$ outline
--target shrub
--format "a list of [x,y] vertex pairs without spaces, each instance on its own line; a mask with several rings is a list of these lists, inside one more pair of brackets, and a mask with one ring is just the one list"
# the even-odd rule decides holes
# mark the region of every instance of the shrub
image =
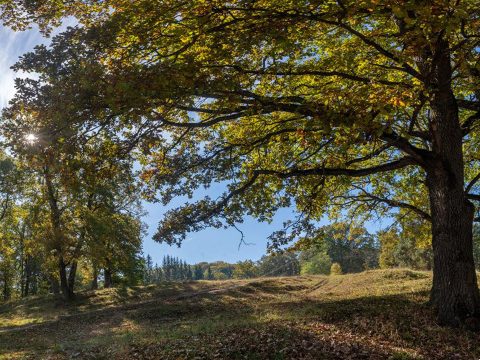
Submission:
[[343,274],[342,269],[340,265],[340,264],[335,262],[331,265],[330,272],[331,275],[341,275]]

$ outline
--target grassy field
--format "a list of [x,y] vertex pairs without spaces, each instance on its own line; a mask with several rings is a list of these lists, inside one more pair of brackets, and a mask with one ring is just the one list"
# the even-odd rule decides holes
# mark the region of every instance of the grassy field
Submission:
[[11,302],[0,306],[0,359],[262,359],[480,359],[480,335],[461,329],[447,329],[436,325],[430,310],[425,304],[431,280],[429,273],[406,270],[377,270],[358,274],[335,276],[307,276],[231,281],[205,281],[180,284],[176,283],[154,286],[103,290],[79,294],[77,301],[69,306],[51,296]]

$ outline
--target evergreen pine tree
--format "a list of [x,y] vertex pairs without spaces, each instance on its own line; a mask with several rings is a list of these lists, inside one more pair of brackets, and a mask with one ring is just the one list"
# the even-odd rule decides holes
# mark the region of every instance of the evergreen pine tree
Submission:
[[153,264],[152,259],[150,255],[146,255],[148,256],[145,259],[145,266],[144,283],[148,285],[154,282],[154,280],[153,275],[154,277],[153,270]]
[[208,265],[206,278],[208,279],[206,280],[213,280],[214,278],[213,273],[212,273],[210,265]]
[[187,265],[187,280],[190,281],[193,279],[193,275],[191,266],[189,265]]
[[194,266],[193,279],[196,280],[203,280],[204,278],[204,274],[202,269],[200,265],[199,266],[198,264]]

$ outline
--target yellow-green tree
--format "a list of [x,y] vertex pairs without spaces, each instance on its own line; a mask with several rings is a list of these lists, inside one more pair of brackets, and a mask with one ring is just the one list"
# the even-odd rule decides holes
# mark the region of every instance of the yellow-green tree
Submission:
[[235,264],[232,276],[236,279],[243,279],[254,278],[258,276],[259,274],[258,268],[256,264],[251,260],[246,260],[244,261],[239,261],[239,262]]

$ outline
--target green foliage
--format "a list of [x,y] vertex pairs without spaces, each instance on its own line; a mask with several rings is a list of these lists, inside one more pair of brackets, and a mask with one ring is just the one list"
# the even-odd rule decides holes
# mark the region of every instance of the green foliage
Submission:
[[[429,264],[429,221],[438,227],[432,233],[449,235],[457,248],[445,253],[470,260],[467,223],[449,220],[463,216],[470,220],[470,202],[479,202],[479,97],[480,72],[478,68],[479,7],[476,1],[456,2],[380,1],[244,1],[116,0],[112,1],[55,1],[48,7],[44,1],[4,1],[2,16],[8,21],[18,9],[19,27],[33,21],[48,24],[66,14],[78,15],[82,26],[71,28],[54,38],[51,46],[39,46],[21,58],[14,69],[35,75],[17,80],[17,94],[3,114],[2,135],[13,153],[43,180],[39,183],[43,196],[46,269],[56,263],[63,288],[85,258],[108,273],[124,274],[140,261],[138,212],[134,205],[124,212],[122,198],[135,200],[139,188],[133,179],[131,163],[141,164],[144,197],[165,203],[180,195],[192,198],[194,192],[215,183],[227,184],[225,192],[214,199],[206,197],[170,210],[159,224],[154,240],[180,245],[188,233],[209,227],[236,226],[245,214],[270,222],[278,209],[295,206],[298,216],[269,238],[270,250],[282,250],[300,237],[322,238],[327,255],[347,273],[377,267],[378,245],[367,231],[343,223],[318,231],[318,223],[326,216],[338,220],[348,218],[352,225],[390,213],[402,226],[400,239],[386,236],[382,257],[382,266]],[[283,256],[261,259],[261,275],[298,274],[299,265]],[[206,278],[231,278],[234,268],[214,263],[206,269]],[[110,217],[119,228],[133,228],[132,232],[106,237]],[[444,309],[479,308],[474,303],[438,307]],[[37,144],[24,144],[30,134],[38,135]],[[11,266],[5,262],[6,283]],[[455,225],[465,231],[452,234]],[[440,299],[458,299],[462,296],[444,296]],[[464,236],[466,241],[453,241],[456,236]],[[442,248],[448,241],[433,241]],[[459,314],[443,314],[451,320]],[[459,271],[453,265],[444,271]],[[478,296],[466,296],[476,303]]]
[[310,258],[318,254],[323,262],[330,260],[327,269],[324,264],[324,268],[328,272],[332,262],[336,262],[340,264],[345,273],[358,272],[378,267],[378,258],[379,254],[377,241],[373,235],[369,234],[367,230],[362,226],[340,222],[318,228],[311,237],[304,237],[291,248],[301,251],[301,255],[300,260],[306,261]]
[[299,272],[303,275],[313,275],[320,274],[327,275],[330,273],[330,269],[332,264],[332,262],[330,258],[326,252],[319,252],[305,258],[303,252],[300,258],[301,272]]
[[378,235],[380,246],[380,256],[379,260],[381,268],[402,267],[407,267],[415,269],[422,269],[424,270],[432,268],[432,253],[430,241],[425,241],[423,235],[428,238],[428,234],[422,233],[423,229],[419,226],[418,222],[404,222],[401,229],[393,227],[386,231],[381,231]]
[[339,263],[343,271],[347,273],[354,272],[359,272],[368,269],[376,268],[378,265],[378,249],[373,236],[367,232],[365,228],[344,223],[337,223],[321,229],[320,234],[321,238],[326,244],[328,254],[333,262]]
[[194,267],[193,274],[193,280],[203,280],[204,278],[204,273],[202,267],[200,265],[196,264]]
[[[439,31],[446,42],[452,45],[451,61],[457,62],[455,96],[463,101],[473,97],[477,52],[474,37],[461,38],[478,30],[475,2],[465,1],[452,9],[446,0],[436,4],[405,2],[321,2],[317,4],[268,1],[249,3],[238,0],[227,3],[198,0],[188,2],[134,1],[108,1],[108,10],[95,25],[72,29],[55,38],[52,48],[42,46],[22,58],[15,69],[40,74],[38,79],[18,80],[19,94],[6,113],[9,118],[21,118],[20,114],[48,114],[53,126],[68,118],[65,135],[78,125],[90,129],[103,128],[123,135],[115,140],[119,148],[135,146],[142,166],[147,196],[167,201],[178,195],[190,195],[205,184],[227,182],[231,186],[218,200],[204,199],[169,212],[160,225],[155,239],[171,243],[180,243],[187,232],[210,226],[232,225],[247,212],[263,220],[270,220],[278,209],[294,203],[299,213],[309,215],[286,225],[292,230],[275,233],[270,245],[277,248],[300,236],[326,214],[334,218],[345,215],[364,219],[385,214],[392,206],[407,209],[424,220],[429,219],[425,169],[420,158],[430,148],[429,101],[436,89],[417,60],[423,56],[425,65],[436,60],[431,49]],[[472,113],[471,106],[459,112],[462,124]],[[464,151],[474,154],[477,147],[475,140]],[[470,180],[475,174],[475,166],[465,172]],[[21,125],[9,129],[17,133]]]
[[162,280],[169,281],[179,281],[200,280],[195,278],[192,272],[191,265],[187,265],[186,261],[181,260],[177,257],[172,257],[168,255],[163,258],[162,266],[161,270],[153,270],[157,273],[161,273],[161,275],[157,275],[157,282]]
[[153,264],[150,254],[149,256],[148,254],[144,261],[143,278],[143,284],[158,284],[165,280],[165,278],[162,267],[157,264]]
[[17,30],[23,30],[35,23],[39,26],[41,30],[48,34],[51,31],[52,27],[60,25],[62,17],[67,16],[77,16],[79,20],[83,18],[87,19],[87,15],[86,11],[95,11],[96,0],[87,2],[83,1],[39,0],[2,0],[0,3],[0,19],[3,24],[11,27]]
[[206,270],[204,274],[204,278],[207,280],[214,280],[214,276],[210,265],[208,265]]
[[332,263],[330,270],[330,274],[333,275],[342,275],[343,273],[341,265],[338,263]]
[[300,265],[299,261],[297,257],[294,253],[288,252],[283,253],[275,254],[264,256],[260,259],[258,267],[260,275],[269,277],[276,276],[289,276],[298,275],[300,272]]
[[241,261],[235,264],[235,267],[233,273],[233,278],[238,279],[243,279],[254,278],[258,276],[258,268],[256,264],[252,261],[250,260],[244,260],[246,261]]
[[378,235],[381,248],[380,253],[379,262],[380,268],[390,268],[398,266],[398,263],[395,257],[394,253],[400,241],[400,238],[395,228],[388,229],[390,230],[380,232]]
[[[75,288],[85,288],[96,282],[99,269],[103,269],[112,275],[113,282],[132,285],[140,283],[143,275],[141,253],[143,226],[139,219],[142,214],[138,188],[133,169],[133,159],[130,155],[115,156],[110,134],[104,132],[88,139],[77,137],[75,141],[66,142],[64,137],[47,136],[49,119],[43,118],[31,122],[28,130],[24,128],[22,133],[14,135],[7,130],[15,121],[4,123],[4,135],[10,139],[11,151],[22,166],[21,171],[24,185],[15,184],[10,190],[16,190],[18,199],[10,222],[17,235],[15,241],[21,253],[15,255],[26,275],[14,280],[21,297],[46,287],[38,282],[50,282],[49,288],[54,292],[58,291],[59,283],[64,284],[61,289],[65,296],[71,298]],[[34,141],[26,141],[33,126],[37,135]],[[84,130],[76,129],[78,136]],[[0,170],[7,169],[3,163]]]
[[230,264],[222,261],[218,261],[209,264],[209,269],[210,267],[212,273],[213,279],[219,279],[219,280],[232,278],[235,267],[233,264]]

